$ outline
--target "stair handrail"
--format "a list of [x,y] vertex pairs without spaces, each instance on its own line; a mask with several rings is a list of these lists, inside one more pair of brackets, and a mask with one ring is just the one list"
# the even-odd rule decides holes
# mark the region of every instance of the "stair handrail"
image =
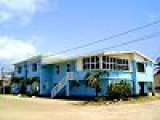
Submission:
[[57,85],[52,88],[51,93],[51,98],[54,98],[63,87],[65,86],[66,82],[66,76],[62,78],[57,84]]

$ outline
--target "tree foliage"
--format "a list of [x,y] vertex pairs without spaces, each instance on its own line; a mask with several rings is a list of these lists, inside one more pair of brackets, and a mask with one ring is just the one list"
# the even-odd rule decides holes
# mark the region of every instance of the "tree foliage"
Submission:
[[130,96],[131,96],[131,84],[129,83],[125,80],[121,80],[120,82],[116,83],[111,83],[108,87],[108,89],[109,97],[113,99],[125,99]]
[[98,94],[101,90],[100,83],[100,78],[106,75],[107,77],[109,74],[107,71],[103,70],[98,70],[96,71],[91,71],[87,73],[85,77],[86,81],[86,85],[89,86],[94,87],[95,88],[96,96],[98,96]]

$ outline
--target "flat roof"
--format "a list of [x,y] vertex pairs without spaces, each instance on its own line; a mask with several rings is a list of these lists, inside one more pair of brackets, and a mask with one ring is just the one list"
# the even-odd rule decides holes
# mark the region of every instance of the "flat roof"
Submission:
[[18,62],[14,64],[14,65],[22,63],[28,61],[30,61],[42,59],[42,64],[50,64],[59,63],[67,61],[75,60],[81,58],[90,57],[90,56],[105,55],[112,55],[127,54],[136,54],[142,57],[143,58],[148,60],[152,62],[153,64],[154,62],[154,60],[153,60],[141,53],[137,51],[113,51],[109,52],[101,52],[93,53],[82,55],[77,56],[73,57],[69,57],[60,55],[49,54],[45,54],[36,56],[34,56],[23,61]]
[[140,56],[145,59],[149,60],[150,62],[154,63],[154,59],[153,61],[152,59],[137,51],[113,51],[109,52],[101,52],[93,53],[82,55],[77,56],[73,57],[69,57],[65,59],[57,60],[58,61],[54,60],[52,64],[57,63],[68,61],[76,60],[76,59],[88,57],[92,56],[105,55],[112,55],[127,54],[136,54]]

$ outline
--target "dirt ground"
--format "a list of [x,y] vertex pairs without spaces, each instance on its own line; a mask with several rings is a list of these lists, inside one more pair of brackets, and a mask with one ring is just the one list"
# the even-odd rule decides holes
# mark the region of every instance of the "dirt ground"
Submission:
[[0,95],[0,120],[88,120],[136,120],[159,120],[160,118],[160,101],[155,101],[136,104],[123,104],[117,105],[89,106],[85,106],[75,105],[80,102],[76,101],[72,101],[51,99],[35,98],[23,98],[16,96],[12,96],[6,95],[4,96]]

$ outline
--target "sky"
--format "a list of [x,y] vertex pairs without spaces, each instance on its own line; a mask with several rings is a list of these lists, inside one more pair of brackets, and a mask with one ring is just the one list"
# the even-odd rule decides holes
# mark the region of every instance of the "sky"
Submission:
[[[102,40],[113,35],[141,26],[160,19],[160,0],[0,0],[0,62],[1,66],[7,64],[11,64],[17,61],[24,60],[22,59],[40,54],[56,54],[67,49],[69,49],[98,40]],[[160,32],[160,23],[147,28],[130,33],[126,35],[105,41],[80,49],[60,54],[71,56],[79,55],[89,53],[93,51],[98,51],[105,48],[131,40],[135,40],[147,35],[150,35],[156,32]],[[140,41],[136,43],[118,47],[111,49],[105,51],[118,51],[135,50],[141,52],[151,58],[156,59],[160,54],[160,37],[155,37],[144,41]]]

